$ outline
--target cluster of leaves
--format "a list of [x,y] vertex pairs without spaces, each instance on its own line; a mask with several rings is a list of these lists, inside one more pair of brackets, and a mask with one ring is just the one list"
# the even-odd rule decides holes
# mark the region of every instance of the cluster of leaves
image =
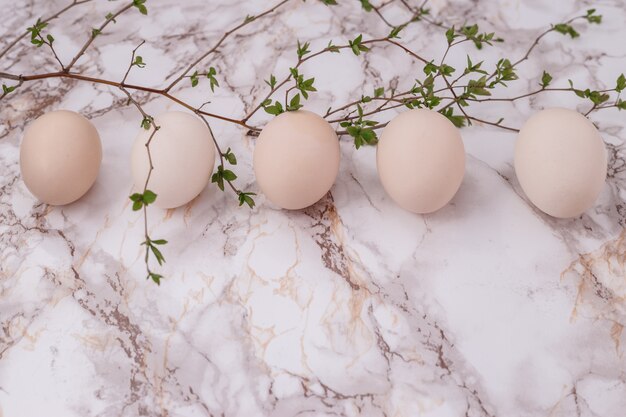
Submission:
[[468,41],[473,42],[477,49],[482,49],[484,45],[493,45],[493,42],[502,42],[503,38],[496,38],[494,32],[485,32],[481,33],[478,24],[474,24],[472,25],[464,26],[457,30],[454,26],[450,27],[445,33],[448,44],[450,46],[454,44],[457,38],[461,37],[464,39],[457,42]]
[[[340,126],[346,129],[347,133],[353,138],[356,149],[358,149],[365,144],[374,145],[378,142],[378,138],[376,132],[371,128],[379,123],[372,120],[364,120],[364,113],[361,105],[357,103],[357,110],[358,118],[341,122]],[[367,103],[369,97],[365,97],[361,100]]]
[[214,92],[215,87],[219,87],[219,84],[216,78],[217,72],[215,68],[212,65],[209,70],[201,73],[196,70],[191,76],[189,76],[191,83],[192,87],[196,87],[199,83],[199,77],[205,77],[209,79],[211,91]]
[[[290,70],[290,76],[294,81],[294,86],[291,88],[300,91],[287,101],[287,94],[284,108],[282,103],[277,100],[273,101],[269,98],[260,104],[267,113],[275,116],[283,113],[286,111],[296,111],[303,107],[301,103],[301,95],[306,101],[309,97],[309,92],[314,92],[318,90],[314,87],[315,77],[306,79],[304,75],[300,73],[297,67],[292,67]],[[309,43],[301,44],[298,42],[297,54],[300,63],[303,56],[310,52],[308,49]],[[277,83],[275,75],[271,75],[269,80],[265,81],[273,91]]]
[[148,11],[145,5],[146,1],[147,0],[133,0],[133,7],[137,8],[141,14],[146,15],[148,14]]
[[227,161],[231,165],[237,165],[237,159],[230,147],[221,155],[220,162],[217,168],[217,171],[213,174],[211,179],[212,183],[216,183],[219,189],[223,191],[225,190],[225,182],[229,183],[238,196],[239,206],[246,204],[251,208],[255,207],[255,202],[252,196],[256,195],[256,193],[250,192],[246,192],[236,189],[231,182],[237,179],[237,175],[232,170],[225,168],[223,161]]
[[[159,265],[161,265],[166,261],[161,251],[157,246],[164,245],[168,243],[166,239],[152,239],[146,233],[145,240],[142,244],[147,246],[146,250],[145,259],[147,270],[147,279],[152,279],[158,286],[163,276],[160,274],[155,273],[149,269],[148,264],[150,252],[153,254]],[[156,201],[157,194],[147,188],[143,193],[134,193],[129,198],[133,203],[132,207],[133,211],[137,211],[148,206]]]
[[52,45],[55,39],[51,34],[48,34],[44,37],[42,32],[49,24],[38,19],[34,25],[27,28],[27,32],[29,32],[31,36],[30,42],[38,47],[45,45],[53,46]]
[[[217,171],[213,174],[211,179],[212,183],[216,183],[220,190],[224,191],[224,181],[229,182],[233,181],[237,179],[237,175],[231,170],[225,168],[225,167],[222,161],[217,167]],[[229,147],[226,152],[222,156],[229,164],[233,165],[237,165],[237,160],[235,156]]]

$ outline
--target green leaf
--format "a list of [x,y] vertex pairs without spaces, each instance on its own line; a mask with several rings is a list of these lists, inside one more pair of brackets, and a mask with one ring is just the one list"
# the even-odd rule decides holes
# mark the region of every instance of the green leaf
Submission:
[[432,61],[428,63],[427,63],[424,68],[423,70],[426,75],[430,75],[432,73],[436,73],[438,70],[438,66],[432,63],[434,62]]
[[231,165],[235,165],[237,164],[237,160],[236,157],[229,147],[226,152],[226,153],[223,154],[223,156]]
[[162,275],[150,272],[147,277],[147,279],[151,279],[158,285],[160,285],[160,280],[164,278],[163,277]]
[[92,28],[91,34],[92,38],[94,38],[101,34],[101,30],[100,30],[96,28]]
[[158,245],[163,245],[168,243],[168,241],[164,239],[160,239],[156,240],[151,240],[151,243]]
[[448,44],[449,45],[451,45],[452,44],[454,40],[458,35],[455,34],[455,28],[453,25],[452,27],[448,29],[445,33]]
[[373,7],[369,1],[370,0],[359,0],[363,9],[367,12],[369,12],[373,10]]
[[328,44],[326,48],[326,50],[327,50],[332,53],[339,53],[340,51],[339,47],[338,47],[332,43],[332,39]]
[[304,44],[300,44],[300,42],[298,39],[297,44],[297,53],[298,59],[302,59],[302,57],[310,52],[309,48],[310,44],[309,42],[305,42]]
[[297,95],[293,96],[289,103],[287,107],[287,111],[295,111],[303,107],[300,103],[300,94],[295,94]]
[[588,9],[585,17],[590,24],[600,24],[602,21],[602,15],[596,15],[595,13],[596,9]]
[[146,65],[146,64],[141,56],[136,56],[135,59],[131,65],[134,66],[136,66],[140,68],[144,68]]
[[148,205],[152,203],[156,200],[157,196],[154,192],[148,189],[146,189],[143,194],[142,200],[145,205]]
[[3,83],[2,88],[3,94],[6,95],[14,91],[17,87],[15,86],[8,86],[4,84]]
[[328,6],[333,6],[338,4],[336,0],[320,0],[322,3]]
[[542,88],[544,88],[548,87],[553,78],[550,74],[545,71],[543,71],[542,79],[540,84]]
[[199,82],[198,77],[198,71],[195,71],[190,77],[190,79],[192,87],[196,87],[197,86]]
[[271,89],[274,89],[276,85],[277,81],[276,82],[276,77],[272,74],[271,73],[269,81],[266,80],[265,83],[269,85]]
[[442,64],[440,68],[439,66],[439,71],[442,75],[446,76],[450,76],[451,74],[455,72],[455,68],[452,67],[446,64]]
[[223,169],[222,173],[222,177],[227,181],[233,181],[237,179],[237,178],[236,174],[232,171],[231,170]]
[[255,203],[254,198],[250,197],[257,194],[250,192],[239,192],[238,197],[239,202],[239,206],[242,206],[244,203],[248,205],[251,209],[255,207]]
[[165,259],[163,255],[159,249],[155,246],[148,242],[148,245],[150,249],[154,255],[159,265],[162,265],[165,261]]
[[108,21],[113,21],[111,22],[116,23],[116,19],[115,21],[113,13],[107,13],[107,16],[106,14],[105,19]]
[[456,127],[460,128],[464,126],[465,126],[465,124],[466,120],[464,116],[458,116],[453,114],[453,110],[451,107],[447,107],[449,108],[439,112],[442,114],[450,120]]
[[51,46],[54,41],[54,37],[50,34],[49,33],[46,37],[46,40],[47,38],[49,44],[50,44]]
[[570,25],[565,23],[560,23],[562,24],[558,24],[554,25],[554,30],[561,34],[568,35],[572,38],[574,38],[579,37],[579,33]]
[[617,102],[616,107],[620,110],[626,110],[626,101],[621,99]]
[[214,67],[210,67],[207,73],[206,72],[206,76],[210,81],[210,87],[213,93],[215,87],[219,87],[219,84],[215,76],[217,73],[216,69]]
[[362,44],[362,34],[360,34],[353,40],[349,41],[349,45],[355,55],[359,56],[361,52],[364,52],[369,51],[369,48]]
[[283,106],[282,105],[279,101],[275,101],[274,105],[270,105],[271,101],[272,100],[267,100],[269,101],[264,102],[263,108],[268,114],[277,115],[278,115],[284,112]]
[[151,126],[152,122],[152,118],[149,116],[147,116],[143,118],[141,123],[141,127],[145,129],[145,130],[149,130]]
[[143,4],[147,1],[145,0],[133,0],[133,6],[137,8],[141,14],[146,15],[147,15],[148,11],[145,5]]
[[402,24],[402,25],[394,27],[391,31],[388,36],[388,38],[392,39],[395,38],[400,38],[399,35],[399,33],[408,25],[406,24]]
[[626,89],[626,78],[624,74],[622,74],[617,78],[615,90],[619,93],[625,89]]
[[376,97],[380,97],[384,95],[384,87],[379,87],[374,90],[374,96]]

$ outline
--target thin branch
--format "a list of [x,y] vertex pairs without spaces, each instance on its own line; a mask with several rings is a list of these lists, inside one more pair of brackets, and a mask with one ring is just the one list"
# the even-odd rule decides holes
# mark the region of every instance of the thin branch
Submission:
[[115,22],[116,18],[123,13],[133,7],[134,2],[130,2],[130,3],[121,8],[116,12],[107,16],[104,22],[97,28],[95,32],[93,30],[90,34],[88,39],[79,51],[65,68],[66,71],[70,71],[79,59],[86,51],[96,38],[111,22]]
[[[92,1],[94,0],[74,0],[66,6],[55,13],[41,20],[41,22],[46,23],[50,22],[52,20],[57,18],[69,10],[76,6]],[[25,31],[19,35],[10,42],[0,53],[0,59],[5,55],[16,45],[25,37],[28,35],[29,31]]]
[[210,55],[216,52],[221,45],[230,35],[254,21],[255,21],[271,13],[291,0],[283,0],[256,16],[248,16],[244,21],[223,34],[222,36],[214,46],[195,60],[186,68],[184,72],[171,82],[164,90],[166,92],[170,91],[172,88],[182,80],[202,61]]

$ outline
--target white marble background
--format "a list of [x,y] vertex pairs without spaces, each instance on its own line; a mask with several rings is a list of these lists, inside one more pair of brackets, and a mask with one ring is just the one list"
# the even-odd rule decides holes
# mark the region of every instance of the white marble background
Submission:
[[[137,416],[543,416],[626,417],[626,187],[625,112],[606,110],[592,114],[610,151],[609,180],[596,206],[577,220],[555,220],[534,209],[522,195],[511,164],[515,134],[479,124],[462,130],[468,156],[466,178],[452,203],[434,215],[418,216],[400,210],[386,197],[376,176],[374,147],[356,151],[349,140],[342,141],[341,171],[330,195],[313,207],[298,213],[275,210],[259,196],[255,210],[239,208],[234,197],[211,186],[186,207],[168,211],[150,210],[151,235],[169,239],[161,287],[145,280],[141,248],[143,219],[129,208],[130,179],[129,152],[141,118],[117,90],[82,82],[56,79],[27,84],[0,105],[0,411],[2,417]],[[509,96],[534,89],[543,70],[553,73],[555,86],[567,86],[567,79],[596,88],[612,88],[619,73],[626,72],[626,5],[622,0],[584,1],[504,0],[431,0],[432,14],[450,23],[477,22],[505,38],[506,43],[481,51],[459,48],[450,59],[463,67],[467,50],[490,66],[501,57],[519,58],[541,30],[594,6],[604,17],[603,25],[576,24],[582,36],[575,40],[556,34],[548,35],[519,70],[520,79],[498,94]],[[212,95],[207,82],[192,90],[187,82],[175,94],[197,105],[211,99],[206,109],[240,118],[268,91],[263,81],[272,73],[282,77],[295,60],[295,39],[310,40],[315,51],[332,39],[339,45],[363,32],[365,38],[387,35],[388,29],[374,14],[361,11],[358,2],[346,0],[329,9],[317,1],[294,1],[230,39],[207,64],[216,66],[221,87]],[[141,53],[148,66],[132,73],[129,81],[159,87],[244,16],[266,9],[270,1],[193,1],[149,0],[147,18],[135,12],[120,17],[113,30],[100,36],[76,69],[85,74],[121,80],[132,49],[145,38]],[[43,112],[61,108],[78,111],[92,119],[103,139],[104,157],[100,175],[93,189],[77,203],[61,208],[39,204],[28,192],[19,176],[19,145],[25,124]],[[388,46],[358,57],[346,52],[320,57],[302,67],[319,88],[306,107],[321,112],[384,86],[410,87],[422,69],[399,49]],[[62,59],[69,60],[84,41],[85,33],[121,2],[97,1],[76,8],[49,26]],[[519,127],[534,111],[554,104],[586,111],[588,104],[573,94],[552,92],[513,103],[473,104],[472,113]],[[0,46],[39,16],[64,5],[64,1],[0,1]],[[257,192],[250,163],[255,140],[238,126],[214,121],[215,136],[237,154],[239,183]],[[21,73],[55,70],[49,54],[25,42],[0,61],[0,70]],[[439,59],[446,43],[442,30],[419,21],[404,32],[402,41],[427,56]],[[150,114],[180,107],[160,97],[138,94]],[[384,11],[394,23],[407,19],[402,7],[393,5]],[[269,118],[260,114],[250,122],[261,127]]]

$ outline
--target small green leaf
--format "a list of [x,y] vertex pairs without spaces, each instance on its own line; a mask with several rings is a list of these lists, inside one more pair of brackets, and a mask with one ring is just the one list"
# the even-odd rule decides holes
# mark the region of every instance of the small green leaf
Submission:
[[374,90],[374,96],[376,97],[380,97],[384,95],[384,87],[379,87]]
[[15,86],[8,86],[4,84],[3,83],[2,88],[3,94],[6,95],[14,91],[17,87]]
[[271,89],[274,89],[276,85],[277,81],[276,82],[276,77],[272,74],[271,73],[269,81],[267,80],[264,82],[269,85]]
[[257,194],[250,192],[239,192],[238,197],[239,202],[239,206],[242,206],[244,203],[248,205],[251,209],[255,207],[255,203],[254,198],[250,197]]
[[140,68],[144,68],[146,65],[146,64],[141,56],[136,56],[135,59],[131,65],[134,66],[136,66]]
[[226,152],[226,153],[223,154],[223,156],[231,165],[235,165],[237,164],[237,160],[236,157],[229,147]]
[[362,44],[362,34],[360,34],[353,40],[349,41],[349,45],[355,55],[359,56],[361,52],[364,52],[369,51],[369,48]]
[[192,87],[196,87],[197,86],[199,82],[198,77],[198,71],[195,71],[190,77],[190,79]]
[[401,31],[405,28],[406,28],[407,24],[402,24],[404,25],[397,26],[392,29],[388,36],[388,38],[392,39],[395,38],[400,38],[399,35]]
[[455,28],[453,25],[452,27],[448,29],[445,33],[448,44],[449,45],[451,45],[452,44],[454,40],[458,35],[455,34]]
[[626,89],[626,78],[624,74],[622,74],[617,78],[615,90],[619,93],[625,89]]
[[141,123],[141,127],[145,129],[145,130],[149,130],[152,124],[152,118],[149,116],[147,116],[143,118]]
[[373,7],[369,1],[370,0],[359,0],[363,9],[367,12],[369,12],[373,10]]
[[148,205],[152,203],[156,200],[157,196],[154,192],[148,189],[146,189],[143,194],[142,200],[145,205]]
[[160,280],[164,278],[163,277],[162,275],[150,272],[147,277],[147,279],[151,279],[158,285],[160,285]]
[[297,55],[299,59],[302,59],[302,57],[309,53],[311,51],[307,48],[309,48],[310,44],[309,42],[305,42],[304,44],[300,44],[300,42],[298,39],[297,44]]
[[579,37],[579,33],[570,25],[565,23],[560,23],[562,24],[558,24],[554,25],[554,30],[561,34],[568,35],[572,38],[574,38]]
[[101,30],[100,30],[96,28],[92,28],[91,34],[92,38],[94,38],[101,34]]
[[133,6],[137,8],[141,14],[146,15],[147,15],[148,11],[145,5],[143,4],[147,1],[145,0],[133,0]]
[[297,95],[293,96],[289,103],[287,107],[287,111],[295,111],[303,107],[300,103],[300,94],[295,94]]
[[543,71],[542,79],[540,84],[542,88],[544,88],[548,87],[553,78],[550,74],[545,71]]

